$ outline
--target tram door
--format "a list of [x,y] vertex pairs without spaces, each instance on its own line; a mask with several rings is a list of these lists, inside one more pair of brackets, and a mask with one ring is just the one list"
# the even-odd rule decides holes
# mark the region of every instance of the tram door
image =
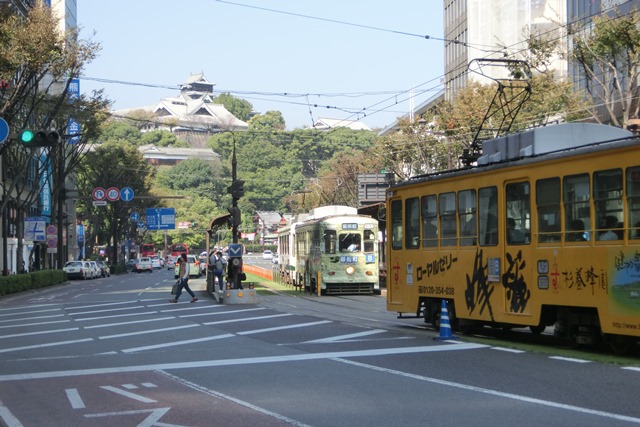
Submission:
[[506,182],[504,189],[505,193],[504,228],[504,263],[502,267],[502,275],[501,279],[504,290],[505,304],[505,313],[528,313],[527,306],[531,296],[530,290],[534,283],[528,283],[527,278],[532,279],[532,275],[528,274],[529,269],[535,264],[535,260],[526,258],[533,252],[530,250],[531,242],[531,199],[530,182],[523,180]]

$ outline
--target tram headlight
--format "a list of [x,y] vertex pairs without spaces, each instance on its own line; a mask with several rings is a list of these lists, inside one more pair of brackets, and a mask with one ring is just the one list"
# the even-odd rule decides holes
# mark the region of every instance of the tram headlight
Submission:
[[355,273],[355,267],[353,266],[348,266],[346,269],[346,274],[351,275]]

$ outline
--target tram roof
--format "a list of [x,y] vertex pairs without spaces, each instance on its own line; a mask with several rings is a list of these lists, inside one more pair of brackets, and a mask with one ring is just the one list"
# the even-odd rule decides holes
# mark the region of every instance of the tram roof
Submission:
[[477,162],[479,166],[530,157],[593,144],[600,142],[631,137],[632,133],[621,128],[611,126],[589,123],[567,123],[542,127],[490,140],[484,141],[482,147],[482,153]]
[[531,130],[483,142],[482,153],[477,165],[461,169],[443,171],[414,177],[391,187],[398,187],[434,179],[439,179],[483,170],[487,171],[512,166],[517,166],[534,162],[547,160],[553,158],[566,157],[588,152],[610,148],[612,144],[637,144],[639,140],[637,135],[621,128],[605,125],[586,123],[569,123],[538,128]]

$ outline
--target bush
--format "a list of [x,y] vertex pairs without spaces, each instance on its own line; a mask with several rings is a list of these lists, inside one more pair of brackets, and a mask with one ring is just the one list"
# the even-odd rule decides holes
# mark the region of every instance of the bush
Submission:
[[56,285],[67,281],[66,274],[63,270],[42,270],[29,273],[16,275],[4,276],[0,276],[0,295],[5,295]]

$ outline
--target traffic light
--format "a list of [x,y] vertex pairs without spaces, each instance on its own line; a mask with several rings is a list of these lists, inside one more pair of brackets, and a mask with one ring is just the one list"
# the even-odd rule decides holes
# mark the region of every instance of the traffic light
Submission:
[[18,136],[19,141],[22,145],[30,147],[52,147],[58,144],[60,138],[58,133],[54,131],[36,131],[25,129],[20,132]]
[[237,199],[241,198],[244,194],[244,190],[243,186],[245,182],[246,181],[240,180],[234,180],[229,188],[228,186],[228,192],[232,195],[233,199],[239,200]]
[[229,219],[229,223],[231,227],[236,227],[240,225],[241,223],[241,213],[239,208],[237,207],[229,207],[228,212],[232,215]]

